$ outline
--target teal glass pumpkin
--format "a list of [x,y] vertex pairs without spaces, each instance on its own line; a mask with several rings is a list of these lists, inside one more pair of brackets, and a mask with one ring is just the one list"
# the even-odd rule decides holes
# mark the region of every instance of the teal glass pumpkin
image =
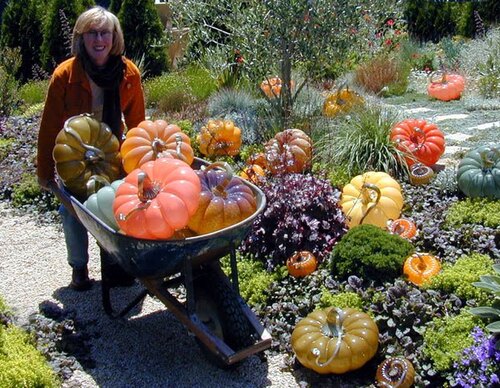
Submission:
[[487,197],[493,199],[500,199],[500,145],[484,145],[468,152],[460,162],[457,173],[458,186],[461,191],[469,197]]
[[104,223],[117,232],[119,229],[113,210],[113,202],[115,198],[116,189],[123,183],[123,180],[115,180],[114,182],[106,184],[97,191],[90,195],[84,203],[85,207]]

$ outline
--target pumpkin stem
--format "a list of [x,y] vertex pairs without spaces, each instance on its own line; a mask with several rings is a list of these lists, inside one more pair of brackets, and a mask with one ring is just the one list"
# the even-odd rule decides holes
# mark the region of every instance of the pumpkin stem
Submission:
[[97,162],[105,159],[105,154],[102,150],[98,148],[84,143],[80,136],[78,132],[73,129],[69,127],[65,127],[64,129],[66,133],[70,135],[86,150],[85,155],[85,160],[92,162]]
[[408,374],[409,370],[409,364],[406,359],[398,358],[392,358],[384,361],[381,372],[380,371],[380,376],[376,376],[380,387],[399,387],[405,380]]
[[105,178],[101,175],[91,175],[89,179],[86,184],[87,194],[89,196],[97,192],[97,183],[99,183],[102,187],[109,186],[110,182]]
[[233,170],[230,165],[226,162],[214,162],[207,166],[203,170],[208,171],[218,167],[223,169],[226,172],[224,180],[213,188],[212,191],[215,195],[223,197],[226,195],[226,188],[232,180],[234,174]]
[[[411,136],[412,143],[413,142],[417,144],[417,145],[414,151],[413,152],[419,151],[424,145],[426,141],[426,134],[422,129],[418,127],[414,127],[413,129],[415,133],[415,136]],[[421,142],[420,139],[422,136],[423,140]]]
[[492,168],[496,163],[497,162],[493,159],[498,158],[499,154],[500,156],[500,152],[497,148],[493,148],[490,150],[485,150],[481,152],[480,153],[481,158],[483,163],[483,168],[488,169]]
[[165,150],[165,143],[162,139],[158,138],[155,138],[151,143],[153,151],[153,160],[155,160],[157,159],[159,154]]
[[[373,191],[376,193],[376,197],[375,200],[362,217],[360,221],[360,224],[362,224],[364,220],[371,210],[375,207],[376,207],[380,200],[381,196],[381,192],[379,188],[374,184],[370,183],[364,183],[362,186],[362,201],[363,205],[366,205],[373,201]],[[370,190],[374,190],[372,191],[368,191]]]
[[442,70],[438,70],[433,72],[429,75],[429,79],[431,83],[446,83],[447,81],[446,77],[447,73],[444,71]]
[[335,358],[338,354],[342,343],[343,333],[342,325],[346,315],[343,310],[336,307],[332,307],[327,315],[327,325],[330,335],[333,335],[337,337],[337,340],[335,344],[335,348],[330,358],[329,358],[324,362],[320,362],[321,353],[318,348],[313,348],[311,351],[315,357],[315,362],[318,367],[323,367],[331,363]]

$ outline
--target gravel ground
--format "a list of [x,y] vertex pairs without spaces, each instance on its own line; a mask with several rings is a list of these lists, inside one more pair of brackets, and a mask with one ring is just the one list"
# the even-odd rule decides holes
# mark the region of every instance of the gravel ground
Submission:
[[[81,330],[89,349],[88,360],[76,360],[84,367],[79,368],[63,383],[63,387],[261,387],[300,387],[296,379],[291,373],[284,370],[282,357],[263,353],[266,357],[250,356],[234,370],[221,370],[206,361],[198,347],[193,336],[189,335],[185,327],[158,301],[149,297],[125,319],[111,320],[101,308],[99,256],[97,246],[92,242],[89,272],[96,282],[90,291],[80,293],[67,288],[72,273],[66,262],[65,246],[62,230],[55,224],[42,225],[28,215],[22,215],[12,212],[7,203],[0,201],[0,292],[9,306],[14,309],[16,324],[27,325],[32,315],[38,313],[40,303],[53,303],[61,308],[64,314],[75,316],[76,330]],[[113,300],[128,300],[143,288],[139,285],[125,289],[113,289],[112,294]]]

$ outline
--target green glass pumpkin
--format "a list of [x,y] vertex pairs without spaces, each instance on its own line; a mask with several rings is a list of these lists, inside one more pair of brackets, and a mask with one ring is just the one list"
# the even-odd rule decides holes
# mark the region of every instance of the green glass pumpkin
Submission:
[[[103,186],[97,191],[90,195],[84,203],[84,206],[105,224],[117,232],[119,229],[113,210],[113,203],[116,191],[123,182],[123,180],[116,180],[110,184],[106,180]],[[90,178],[87,186],[88,188],[98,182],[100,183],[104,180],[99,176],[94,176]],[[94,190],[89,190],[90,191],[96,191]]]
[[86,184],[92,175],[99,175],[111,182],[119,178],[121,173],[121,158],[119,152],[120,142],[107,125],[99,121],[89,114],[82,114],[68,118],[56,138],[56,142],[53,152],[53,156],[57,173],[66,188],[79,198],[85,199],[87,194]]
[[469,197],[486,197],[494,199],[500,199],[500,145],[484,145],[468,152],[461,161],[459,165],[457,174],[458,186],[463,193]]

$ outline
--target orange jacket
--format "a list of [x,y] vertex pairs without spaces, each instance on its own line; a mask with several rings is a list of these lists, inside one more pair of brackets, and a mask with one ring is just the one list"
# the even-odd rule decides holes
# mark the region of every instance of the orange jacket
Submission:
[[[79,114],[92,112],[92,98],[90,84],[82,65],[76,58],[72,57],[59,65],[55,70],[51,79],[41,121],[38,137],[37,172],[39,181],[42,187],[46,187],[47,182],[54,179],[55,171],[55,165],[52,154],[57,135],[63,127],[66,120],[71,117]],[[124,77],[120,85],[120,94],[121,108],[128,128],[136,127],[139,123],[145,119],[145,105],[140,72],[134,63],[123,57],[126,67]]]

